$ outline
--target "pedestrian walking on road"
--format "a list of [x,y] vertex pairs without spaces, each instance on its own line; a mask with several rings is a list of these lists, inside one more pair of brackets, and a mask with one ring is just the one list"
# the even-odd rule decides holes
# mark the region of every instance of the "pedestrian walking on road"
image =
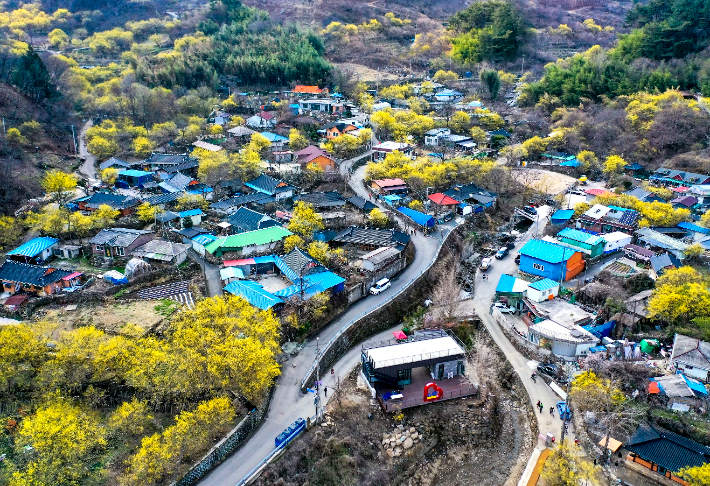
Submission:
[[327,396],[327,387],[328,386],[324,387],[324,394],[326,398]]
[[536,405],[536,407],[540,407],[541,405],[541,401],[540,403],[539,399]]
[[331,368],[331,375],[335,374],[334,373],[334,368]]
[[550,415],[554,416],[554,407],[550,407]]
[[539,413],[541,413],[544,407],[544,406],[541,402],[537,402],[539,403]]

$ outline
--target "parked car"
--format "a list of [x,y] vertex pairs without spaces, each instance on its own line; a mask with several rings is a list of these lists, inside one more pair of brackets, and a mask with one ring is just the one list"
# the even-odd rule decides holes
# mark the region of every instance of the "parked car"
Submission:
[[513,306],[509,306],[501,302],[495,302],[494,307],[503,313],[514,313],[517,309]]
[[521,255],[519,254],[517,254],[514,260],[516,264],[518,264],[519,266],[521,259]]
[[540,364],[537,368],[538,373],[551,377],[556,379],[558,375],[558,367],[554,364]]
[[391,282],[388,278],[383,278],[374,284],[369,290],[370,294],[375,295],[379,294],[387,289],[391,287]]
[[563,420],[570,420],[572,415],[572,413],[567,406],[565,401],[559,401],[556,405],[558,416]]
[[525,212],[532,215],[537,215],[537,210],[533,207],[529,206],[526,206],[521,209]]
[[509,252],[509,249],[506,247],[501,247],[495,255],[496,260],[497,259],[501,259],[505,257]]
[[492,262],[492,259],[488,257],[481,259],[480,267],[481,271],[485,272],[489,269]]

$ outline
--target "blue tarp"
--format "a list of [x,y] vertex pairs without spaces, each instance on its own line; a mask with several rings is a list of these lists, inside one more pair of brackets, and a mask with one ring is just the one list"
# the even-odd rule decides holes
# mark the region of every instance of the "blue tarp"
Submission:
[[695,393],[699,393],[706,396],[709,395],[704,385],[698,381],[690,378],[684,375],[682,375],[686,383],[691,390]]
[[574,159],[564,161],[559,164],[560,166],[569,167],[577,167],[581,164],[579,162],[576,158]]
[[573,216],[575,211],[571,209],[566,210],[560,209],[551,215],[551,222],[554,224],[558,224],[563,223],[570,220]]
[[597,346],[589,348],[589,352],[593,353],[600,352],[606,352],[607,350],[607,349],[605,346],[601,345],[598,346]]
[[435,226],[435,221],[434,217],[420,212],[403,206],[398,208],[399,212],[407,216],[412,219],[415,223],[428,228]]
[[608,337],[614,328],[616,324],[616,320],[612,320],[608,322],[599,326],[581,326],[586,330],[594,335],[599,338]]

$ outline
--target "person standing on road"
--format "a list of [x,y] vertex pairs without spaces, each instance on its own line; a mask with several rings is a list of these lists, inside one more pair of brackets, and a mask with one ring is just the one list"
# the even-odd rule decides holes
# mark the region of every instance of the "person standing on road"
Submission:
[[550,407],[550,415],[554,416],[554,407]]
[[327,396],[327,387],[328,386],[324,387],[324,394],[326,398]]

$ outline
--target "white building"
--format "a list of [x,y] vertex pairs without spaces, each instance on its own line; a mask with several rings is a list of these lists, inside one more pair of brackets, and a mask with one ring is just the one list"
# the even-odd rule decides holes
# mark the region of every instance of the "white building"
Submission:
[[[547,344],[555,355],[568,358],[572,358],[587,355],[589,349],[597,344],[600,340],[596,336],[582,327],[593,323],[594,316],[580,307],[560,299],[544,300],[534,304],[529,298],[524,300],[527,307],[534,313],[536,317],[544,319],[528,328],[528,340],[540,346]],[[548,286],[540,285],[541,289]],[[528,298],[530,289],[528,286]]]
[[373,272],[381,269],[399,258],[401,252],[395,248],[391,247],[381,247],[361,257],[362,263],[362,268],[368,271]]
[[438,146],[440,142],[441,136],[447,136],[451,135],[451,130],[448,128],[435,128],[430,130],[425,133],[425,145],[432,146]]
[[605,241],[604,252],[605,254],[623,250],[624,246],[631,244],[633,240],[633,236],[622,232],[615,232],[609,233],[602,235]]
[[557,282],[548,278],[543,279],[529,284],[526,290],[526,295],[529,300],[536,302],[541,302],[555,298],[559,293],[560,284]]

